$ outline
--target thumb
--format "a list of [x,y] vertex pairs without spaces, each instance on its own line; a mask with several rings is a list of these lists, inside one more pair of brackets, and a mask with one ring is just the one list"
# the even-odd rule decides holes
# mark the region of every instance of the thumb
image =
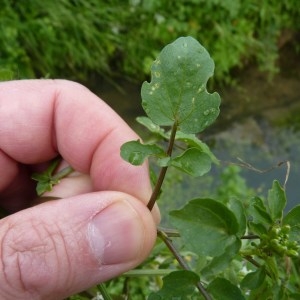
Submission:
[[156,235],[155,223],[149,211],[140,201],[124,193],[105,191],[82,195],[56,201],[48,202],[17,213],[0,220],[0,299],[62,299],[75,293],[116,276],[134,267],[147,257],[154,243]]

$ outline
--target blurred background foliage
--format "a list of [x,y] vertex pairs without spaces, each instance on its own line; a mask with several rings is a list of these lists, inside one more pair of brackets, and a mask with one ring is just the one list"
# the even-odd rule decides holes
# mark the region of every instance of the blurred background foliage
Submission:
[[0,79],[30,78],[49,77],[73,79],[85,83],[96,74],[108,78],[119,78],[140,81],[145,79],[149,73],[150,64],[161,49],[179,36],[191,35],[200,41],[211,54],[217,66],[215,79],[220,82],[230,83],[232,79],[232,72],[249,64],[256,64],[262,70],[272,75],[277,71],[276,62],[279,49],[286,41],[295,39],[300,27],[300,6],[298,0],[184,0],[180,1],[162,0],[54,0],[50,1],[28,0],[1,0],[0,19]]

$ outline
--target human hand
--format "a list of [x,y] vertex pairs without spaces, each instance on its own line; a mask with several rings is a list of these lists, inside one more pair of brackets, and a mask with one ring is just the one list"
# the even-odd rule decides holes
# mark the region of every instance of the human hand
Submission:
[[[24,80],[0,83],[0,206],[6,210],[15,213],[0,220],[0,299],[61,299],[118,275],[134,267],[147,257],[155,241],[158,212],[150,213],[145,205],[151,194],[147,166],[135,167],[123,161],[119,153],[120,147],[124,142],[138,138],[122,119],[101,100],[81,85],[72,82],[60,80]],[[51,201],[27,208],[34,197],[35,184],[30,178],[33,172],[43,169],[52,158],[60,154],[63,158],[63,164],[70,164],[77,172],[64,179],[47,195],[61,197],[64,199]]]

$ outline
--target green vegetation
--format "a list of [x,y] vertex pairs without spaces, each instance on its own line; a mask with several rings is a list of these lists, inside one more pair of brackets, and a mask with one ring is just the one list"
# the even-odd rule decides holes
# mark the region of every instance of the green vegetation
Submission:
[[272,73],[276,71],[275,61],[278,55],[278,48],[283,41],[299,31],[300,8],[297,0],[278,1],[274,0],[235,0],[231,1],[217,0],[206,1],[202,0],[191,0],[179,1],[157,0],[146,1],[140,0],[123,1],[113,0],[106,1],[100,0],[69,0],[39,1],[35,0],[21,1],[3,0],[0,12],[0,79],[47,77],[59,77],[78,80],[86,83],[93,74],[100,74],[109,78],[117,77],[140,80],[149,74],[149,68],[159,49],[179,36],[189,35],[199,40],[209,51],[218,66],[215,76],[215,80],[230,82],[230,70],[242,67],[250,62],[258,63],[259,67]]
[[[197,181],[198,177],[212,185],[212,177],[204,176],[213,165],[218,166],[219,161],[205,144],[196,135],[215,121],[219,112],[220,96],[207,93],[206,85],[214,70],[214,60],[217,66],[214,79],[226,83],[232,82],[231,71],[249,64],[257,64],[260,69],[272,75],[277,71],[276,62],[279,48],[286,40],[294,38],[299,31],[300,7],[298,1],[254,0],[189,0],[181,1],[155,0],[108,1],[98,0],[23,1],[3,0],[0,12],[0,81],[17,78],[56,77],[78,80],[87,84],[95,74],[112,79],[120,78],[134,80],[147,79],[152,64],[152,80],[142,85],[143,107],[148,117],[138,118],[138,122],[149,130],[150,137],[145,144],[136,141],[123,145],[122,157],[137,166],[150,156],[154,166],[154,191],[148,205],[150,210],[158,199],[164,203],[165,225],[172,228],[160,228],[158,232],[159,238],[151,255],[142,266],[106,283],[74,296],[69,299],[101,299],[100,293],[106,299],[173,299],[177,297],[184,299],[295,299],[300,298],[299,275],[299,246],[300,210],[298,205],[284,215],[286,204],[285,186],[275,179],[266,198],[246,186],[238,166],[229,166],[223,170],[221,181],[214,194],[207,192]],[[73,169],[68,168],[57,177],[52,176],[56,161],[44,174],[33,174],[38,183],[38,195],[49,189]],[[201,190],[198,195],[190,195],[177,184],[190,177]],[[160,55],[157,50],[178,37],[188,35],[200,40],[205,49],[194,38],[181,38],[164,48]],[[184,203],[181,208],[171,202],[179,192]],[[212,60],[205,48],[211,52]]]
[[[238,183],[247,192],[243,181],[238,177],[236,167],[230,167],[222,176],[227,184],[218,189],[216,198],[195,198],[189,201],[181,208],[170,212],[170,222],[175,229],[158,229],[158,235],[178,262],[178,266],[184,270],[178,270],[171,267],[172,272],[165,276],[159,290],[151,292],[148,299],[172,299],[176,297],[183,299],[256,299],[258,295],[264,299],[295,299],[300,297],[299,274],[298,265],[300,249],[299,241],[300,213],[299,206],[295,206],[284,217],[284,211],[287,201],[284,188],[278,181],[274,180],[266,199],[258,196],[244,198],[241,190],[232,183]],[[192,37],[178,39],[164,48],[152,65],[151,72],[151,83],[145,82],[142,87],[142,105],[148,117],[138,120],[159,139],[168,141],[166,149],[160,147],[157,140],[143,144],[135,141],[124,144],[121,149],[121,154],[124,159],[135,165],[139,165],[149,156],[154,156],[156,164],[161,168],[148,205],[150,210],[161,195],[161,188],[168,168],[173,167],[194,177],[202,176],[209,171],[211,163],[218,162],[207,146],[196,137],[195,133],[201,132],[215,120],[218,115],[220,100],[217,93],[209,94],[206,90],[206,84],[213,71],[213,62],[204,48]],[[180,242],[181,247],[179,251],[173,241],[175,236]]]
[[[282,185],[278,180],[274,180],[266,197],[256,195],[255,191],[248,188],[239,174],[240,168],[232,165],[224,169],[221,178],[221,184],[213,197],[200,195],[189,200],[182,190],[185,203],[181,208],[169,208],[169,218],[165,227],[159,227],[157,243],[151,255],[144,264],[120,277],[98,286],[70,299],[96,299],[102,295],[103,299],[178,299],[250,300],[259,298],[266,299],[298,299],[300,295],[299,277],[300,273],[299,265],[300,243],[299,237],[300,221],[300,205],[295,206],[285,213],[287,201],[285,190],[286,180]],[[219,112],[220,98],[217,93],[208,93],[206,87],[208,79],[213,75],[214,63],[205,48],[192,37],[181,37],[165,47],[151,66],[151,82],[145,82],[142,86],[142,105],[148,117],[138,117],[139,123],[146,127],[151,134],[147,142],[130,141],[121,146],[121,157],[134,165],[140,165],[150,156],[159,176],[154,179],[153,193],[147,205],[150,211],[157,200],[161,201],[170,189],[162,189],[167,171],[174,169],[193,178],[201,177],[209,172],[212,164],[218,165],[219,161],[204,142],[198,139],[197,134],[203,131],[217,119]],[[40,176],[34,175],[46,190],[56,183],[52,175],[54,165]],[[172,178],[175,182],[180,181],[182,177]]]

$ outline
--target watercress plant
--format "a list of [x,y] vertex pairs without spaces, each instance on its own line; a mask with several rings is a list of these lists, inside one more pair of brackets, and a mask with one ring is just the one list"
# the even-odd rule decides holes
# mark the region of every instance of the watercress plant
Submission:
[[[116,294],[113,283],[120,285],[120,281],[98,285],[96,291],[101,293],[103,299],[129,299],[129,278],[145,276],[157,278],[155,287],[150,288],[147,296],[148,300],[189,299],[241,300],[250,299],[300,299],[300,286],[299,282],[300,270],[300,204],[285,214],[286,201],[285,186],[274,180],[266,199],[258,196],[248,199],[238,197],[198,198],[187,201],[184,207],[170,212],[170,222],[174,228],[158,228],[158,237],[166,247],[159,242],[145,265],[125,274],[122,288],[124,297]],[[210,150],[208,146],[198,138],[198,133],[202,132],[215,121],[219,114],[220,96],[216,93],[209,93],[206,88],[208,79],[213,75],[214,63],[206,49],[192,37],[180,37],[161,51],[151,68],[152,80],[141,85],[142,104],[147,116],[136,118],[151,134],[151,138],[148,142],[130,141],[121,146],[121,157],[133,165],[142,165],[149,156],[159,170],[154,182],[153,193],[147,205],[150,211],[159,198],[168,168],[175,168],[193,177],[199,177],[209,172],[212,163],[219,164],[218,160]],[[37,193],[41,195],[73,170],[70,166],[54,175],[58,162],[54,161],[44,173],[33,175],[34,180],[38,180]],[[140,297],[141,287],[135,289],[136,294],[130,295],[130,299],[145,299]],[[171,259],[161,259],[166,256],[166,249],[171,253]],[[86,299],[77,294],[69,299]],[[112,293],[107,290],[108,285]]]
[[[300,207],[296,206],[285,217],[283,213],[286,205],[285,191],[278,181],[274,181],[266,201],[259,197],[251,199],[230,199],[224,200],[199,198],[190,200],[183,208],[170,212],[170,219],[183,245],[182,250],[189,251],[197,257],[193,266],[189,266],[179,250],[174,246],[170,232],[174,235],[174,230],[158,229],[158,235],[165,243],[184,270],[177,270],[164,277],[161,289],[150,294],[149,299],[192,299],[255,299],[258,295],[263,299],[292,299],[300,297],[300,286],[295,281],[299,274],[299,267],[294,264],[299,258],[300,222]],[[201,176],[209,171],[212,163],[219,163],[205,143],[198,139],[197,135],[214,122],[219,114],[220,96],[216,93],[208,93],[206,87],[208,79],[213,75],[214,63],[206,49],[197,41],[191,37],[180,37],[161,51],[151,68],[151,81],[143,83],[141,91],[142,105],[148,117],[137,118],[138,122],[146,127],[155,137],[153,142],[130,141],[121,147],[121,157],[133,165],[141,165],[149,156],[160,169],[148,206],[151,211],[159,196],[168,167],[174,167],[194,177]],[[160,145],[157,140],[167,142],[166,148]]]

